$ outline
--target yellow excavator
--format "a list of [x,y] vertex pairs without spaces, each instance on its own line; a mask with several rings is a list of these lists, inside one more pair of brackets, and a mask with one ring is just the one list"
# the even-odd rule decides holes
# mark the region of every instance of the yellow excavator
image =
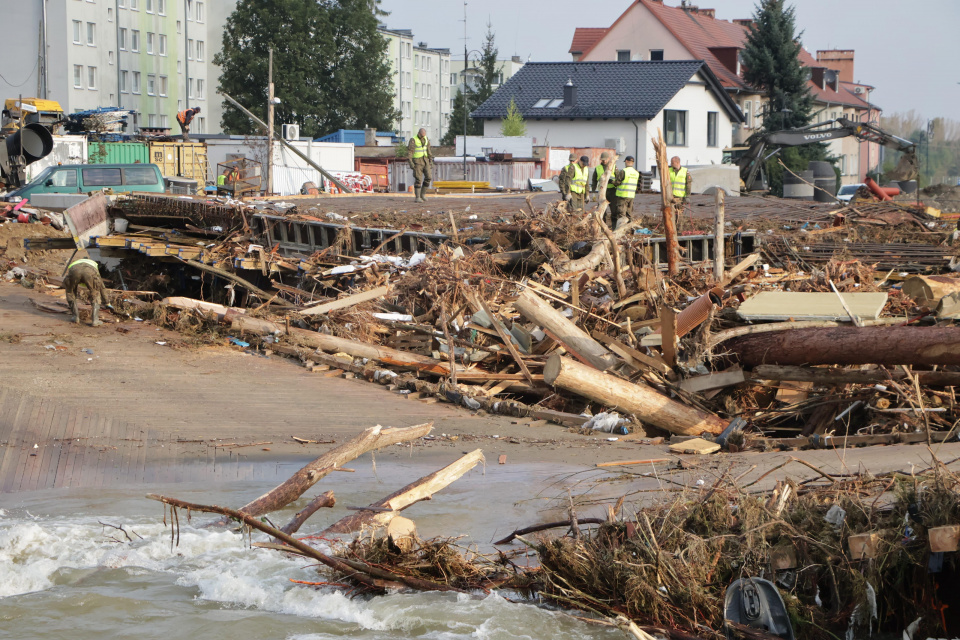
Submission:
[[66,118],[62,108],[57,101],[34,98],[7,99],[0,115],[0,187],[15,188],[22,185],[25,179],[25,167],[51,154],[54,145],[53,136],[62,132]]

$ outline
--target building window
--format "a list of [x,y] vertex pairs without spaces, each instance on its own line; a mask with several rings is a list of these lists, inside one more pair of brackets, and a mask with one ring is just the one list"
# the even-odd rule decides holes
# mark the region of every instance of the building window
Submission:
[[136,52],[140,51],[140,30],[131,30],[131,51]]
[[744,117],[744,125],[747,129],[752,128],[752,101],[744,101],[742,110]]
[[194,98],[194,79],[189,77],[188,82],[188,98]]
[[186,18],[188,22],[193,20],[192,14],[193,16],[193,0],[187,0]]
[[165,7],[166,5],[166,0],[157,0],[157,11],[159,15],[165,15],[166,13]]
[[115,64],[114,63],[114,52],[109,50],[108,55],[108,63],[111,65]]
[[113,20],[113,8],[108,8],[107,11],[107,15],[108,21],[112,22]]
[[617,62],[627,62],[631,60],[631,54],[630,50],[617,50]]
[[664,50],[650,50],[649,60],[654,61],[660,61],[664,60]]
[[667,145],[678,146],[686,146],[686,118],[687,112],[683,111],[669,110],[664,110],[664,117],[665,141]]
[[132,74],[131,92],[134,94],[141,94],[140,84],[141,78],[141,73],[135,70]]
[[73,21],[73,42],[76,44],[82,44],[82,25],[81,21]]
[[182,23],[179,19],[176,22],[176,28],[177,34],[181,34],[182,32]]
[[182,60],[177,59],[177,72],[178,74],[182,73]]
[[139,6],[139,0],[130,0],[130,9],[133,10],[138,10]]
[[82,88],[82,83],[83,65],[74,65],[74,88]]
[[128,93],[129,81],[129,71],[123,70],[120,74],[120,93]]
[[118,50],[126,50],[127,28],[119,28],[118,31]]
[[154,13],[153,8],[154,10],[153,4],[153,0],[145,0],[145,11],[148,13]]
[[196,117],[196,125],[195,129],[196,133],[205,133],[205,117]]
[[97,67],[93,66],[89,66],[87,69],[88,73],[88,89],[92,89],[92,90],[97,88]]
[[167,96],[168,82],[168,77],[160,75],[158,79],[158,92],[160,96]]
[[159,117],[159,124],[160,128],[167,128],[169,127],[168,120],[168,116],[162,113]]
[[158,38],[159,50],[158,48],[159,55],[163,56],[167,56],[167,36],[163,34],[159,34]]
[[96,24],[88,22],[87,25],[87,46],[96,46]]
[[147,95],[151,96],[155,95],[156,83],[156,76],[153,74],[147,74]]
[[415,69],[419,69],[419,62],[420,58],[417,54],[414,58],[414,67]]
[[156,114],[149,114],[148,117],[148,127],[152,128],[156,128],[157,124],[157,118]]
[[196,99],[204,99],[204,79],[197,79],[197,92]]
[[426,64],[428,73],[429,72],[432,71],[432,58],[428,58],[426,59],[427,65]]
[[153,55],[155,52],[154,48],[155,34],[151,32],[147,32],[147,54]]
[[457,74],[451,72],[450,77],[450,84],[453,85],[457,85],[458,81]]
[[196,43],[196,61],[203,61],[204,57],[204,53],[205,47],[204,42],[198,40]]
[[204,2],[196,2],[196,22],[204,22],[204,17],[205,13],[204,8]]
[[126,0],[118,0],[118,7],[121,8],[126,8]]
[[718,147],[718,112],[707,112],[707,147]]
[[187,46],[187,60],[193,60],[194,58],[195,47],[193,39],[188,39]]

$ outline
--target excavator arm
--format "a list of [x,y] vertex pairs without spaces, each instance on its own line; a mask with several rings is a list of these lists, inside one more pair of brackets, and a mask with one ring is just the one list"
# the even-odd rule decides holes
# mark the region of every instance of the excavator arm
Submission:
[[[755,136],[749,150],[739,161],[741,178],[747,191],[753,190],[759,173],[765,189],[765,179],[763,175],[762,167],[766,160],[782,148],[827,141],[853,136],[860,140],[879,144],[903,152],[903,156],[890,177],[903,180],[916,178],[919,172],[915,143],[886,132],[872,124],[856,122],[845,118],[833,120],[802,128],[768,133]],[[768,152],[769,147],[775,147],[772,151]]]

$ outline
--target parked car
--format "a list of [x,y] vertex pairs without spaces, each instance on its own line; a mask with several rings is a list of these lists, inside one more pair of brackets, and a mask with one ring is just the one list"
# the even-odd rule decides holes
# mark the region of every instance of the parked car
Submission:
[[845,203],[849,203],[860,187],[865,187],[865,183],[853,184],[841,185],[836,196],[838,200]]
[[165,191],[164,181],[157,164],[103,164],[61,165],[49,167],[29,183],[7,194],[7,200],[31,197],[36,194],[67,194],[86,193],[108,189],[114,192],[157,192],[161,193]]

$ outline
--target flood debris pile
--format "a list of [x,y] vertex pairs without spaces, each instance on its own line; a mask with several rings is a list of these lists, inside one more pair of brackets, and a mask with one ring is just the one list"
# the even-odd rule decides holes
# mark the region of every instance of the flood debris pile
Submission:
[[[960,528],[955,524],[960,508],[960,480],[937,458],[932,468],[876,474],[865,471],[835,475],[794,459],[760,473],[749,483],[724,471],[715,482],[697,487],[674,482],[651,500],[625,506],[624,498],[601,505],[608,512],[605,518],[583,518],[571,497],[566,521],[534,523],[494,543],[498,547],[485,552],[459,538],[420,539],[414,522],[399,515],[399,511],[448,485],[478,462],[479,450],[365,508],[360,508],[314,534],[296,538],[294,534],[322,497],[325,506],[334,506],[332,492],[323,493],[299,512],[292,523],[280,529],[265,522],[259,500],[238,510],[186,502],[167,496],[148,496],[171,506],[171,524],[180,521],[175,509],[223,514],[246,529],[268,534],[275,542],[251,541],[253,546],[299,555],[320,562],[318,581],[297,583],[344,590],[354,596],[376,595],[390,590],[453,591],[479,596],[497,590],[511,598],[583,612],[592,623],[612,625],[619,616],[638,624],[645,634],[677,639],[735,637],[756,638],[865,638],[909,630],[913,637],[943,637],[959,618],[949,607],[958,569],[955,564]],[[805,481],[778,481],[772,489],[756,489],[765,478],[789,463],[803,463],[818,474]],[[784,628],[765,628],[764,619],[746,614],[752,607],[775,613],[780,606]],[[749,586],[759,589],[763,604],[752,601]]]

